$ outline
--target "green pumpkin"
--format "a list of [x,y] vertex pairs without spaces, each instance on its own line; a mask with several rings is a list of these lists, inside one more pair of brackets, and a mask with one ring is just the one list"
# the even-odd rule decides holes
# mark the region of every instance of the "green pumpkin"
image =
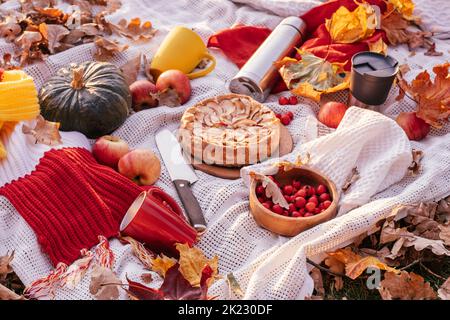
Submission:
[[96,138],[110,133],[119,127],[126,119],[131,109],[132,99],[129,89],[121,70],[112,64],[100,62],[87,62],[80,64],[72,64],[67,68],[60,69],[57,74],[48,80],[40,90],[39,97],[41,113],[46,120],[60,123],[60,130],[65,131],[78,131],[84,134],[89,138]]

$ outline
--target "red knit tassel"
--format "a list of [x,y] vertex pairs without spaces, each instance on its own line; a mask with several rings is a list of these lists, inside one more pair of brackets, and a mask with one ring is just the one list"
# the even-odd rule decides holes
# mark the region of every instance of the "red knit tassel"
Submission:
[[24,296],[29,299],[38,299],[48,297],[51,299],[54,299],[55,295],[54,291],[56,286],[59,282],[62,276],[67,270],[67,265],[63,263],[59,263],[54,270],[52,270],[48,276],[39,279],[35,281],[29,286],[24,290]]
[[99,265],[107,268],[112,269],[112,267],[114,263],[114,254],[110,248],[109,243],[106,237],[105,237],[101,235],[97,237],[100,241],[95,250],[96,259],[97,259]]
[[81,254],[82,258],[78,259],[71,265],[67,269],[65,273],[61,276],[61,280],[60,285],[65,286],[70,289],[74,289],[82,279],[86,273],[88,269],[93,258],[93,253],[86,249],[82,249]]

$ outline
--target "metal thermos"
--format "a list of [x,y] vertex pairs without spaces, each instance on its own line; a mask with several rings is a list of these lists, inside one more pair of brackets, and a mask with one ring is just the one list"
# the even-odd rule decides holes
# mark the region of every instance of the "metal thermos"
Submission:
[[305,37],[306,25],[304,21],[297,17],[293,16],[284,19],[271,33],[268,37],[231,81],[229,87],[230,91],[234,93],[248,95],[260,102],[264,101],[279,78],[279,71],[275,68],[274,63],[291,54],[294,47],[299,46],[303,41]]

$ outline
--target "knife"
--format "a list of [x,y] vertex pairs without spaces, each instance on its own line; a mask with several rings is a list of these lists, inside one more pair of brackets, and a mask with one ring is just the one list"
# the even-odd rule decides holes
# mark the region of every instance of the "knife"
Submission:
[[198,179],[191,165],[187,163],[187,162],[183,155],[180,144],[174,135],[168,129],[164,129],[157,133],[155,137],[156,143],[164,163],[167,169],[171,179],[174,184],[192,226],[200,233],[204,232],[206,228],[206,224],[200,205],[192,192],[191,185],[197,181]]

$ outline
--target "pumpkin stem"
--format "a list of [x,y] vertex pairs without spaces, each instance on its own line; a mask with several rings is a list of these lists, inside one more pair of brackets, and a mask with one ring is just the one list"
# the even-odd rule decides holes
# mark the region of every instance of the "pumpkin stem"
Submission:
[[84,70],[82,67],[78,67],[78,68],[73,69],[72,74],[72,79],[73,77],[71,84],[72,88],[77,90],[83,88],[84,86],[83,80]]

